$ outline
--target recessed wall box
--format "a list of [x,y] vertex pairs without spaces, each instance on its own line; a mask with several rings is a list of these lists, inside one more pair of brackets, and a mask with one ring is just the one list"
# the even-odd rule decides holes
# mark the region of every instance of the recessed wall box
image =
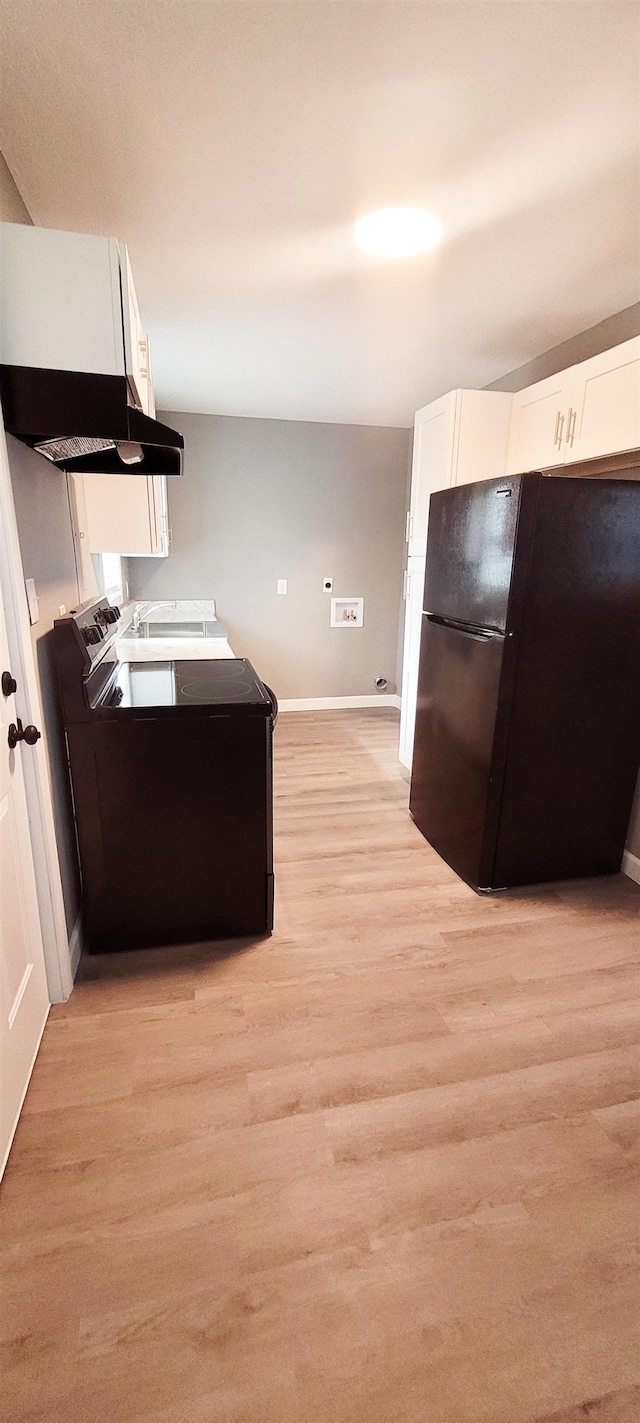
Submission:
[[363,626],[364,606],[364,597],[354,598],[331,598],[331,627],[340,627],[355,628]]

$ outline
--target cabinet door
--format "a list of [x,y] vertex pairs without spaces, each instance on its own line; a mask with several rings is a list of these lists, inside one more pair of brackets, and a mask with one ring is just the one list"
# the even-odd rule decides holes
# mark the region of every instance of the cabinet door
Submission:
[[125,368],[118,246],[114,239],[2,222],[0,226],[0,354],[4,364],[116,375],[125,374]]
[[150,495],[152,502],[151,520],[152,534],[152,545],[151,552],[152,556],[166,557],[170,553],[171,537],[168,521],[167,485],[165,476],[154,476],[149,479]]
[[564,462],[567,418],[571,402],[573,367],[556,375],[545,379],[513,395],[507,467],[507,474],[523,473],[531,470],[556,466]]
[[406,576],[406,591],[402,691],[400,726],[399,759],[407,769],[411,770],[415,724],[422,616],[423,592],[425,573],[425,557],[410,558]]
[[410,508],[407,521],[407,539],[410,557],[424,555],[426,551],[429,501],[432,492],[448,487],[452,481],[452,468],[457,400],[458,392],[455,391],[417,412],[415,418]]
[[460,485],[496,478],[504,478],[506,471],[512,403],[512,393],[468,390],[460,390],[459,395],[454,456],[453,483]]
[[640,336],[575,366],[576,382],[573,403],[566,433],[566,460],[571,461],[593,458],[637,448],[640,444]]
[[85,508],[87,525],[86,535],[90,552],[96,554],[106,552],[118,553],[124,556],[165,556],[168,551],[166,534],[162,525],[162,509],[158,487],[162,477],[113,476],[89,475],[84,477]]
[[131,266],[126,246],[121,246],[121,272],[126,374],[134,403],[146,414],[151,414],[150,403],[150,372],[148,339],[144,332],[137,299]]
[[151,418],[155,418],[156,412],[155,398],[153,384],[150,344],[150,339],[148,333],[145,333],[144,337],[146,356],[146,360],[144,369],[146,373],[146,400],[145,411]]

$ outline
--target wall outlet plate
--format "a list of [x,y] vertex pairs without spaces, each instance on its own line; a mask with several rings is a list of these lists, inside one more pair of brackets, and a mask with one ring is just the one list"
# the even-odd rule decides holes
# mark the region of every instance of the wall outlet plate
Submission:
[[286,595],[288,591],[288,583],[287,579],[277,579],[277,595]]
[[323,592],[328,593],[332,592],[333,588],[333,577],[324,577],[322,584]]
[[364,597],[348,598],[331,598],[331,627],[340,627],[357,628],[363,626],[364,614]]

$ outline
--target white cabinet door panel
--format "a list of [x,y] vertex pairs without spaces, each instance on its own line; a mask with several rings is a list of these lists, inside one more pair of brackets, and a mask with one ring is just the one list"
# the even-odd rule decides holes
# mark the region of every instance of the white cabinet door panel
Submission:
[[581,364],[575,369],[578,379],[568,437],[567,460],[589,459],[637,448],[640,444],[640,336]]
[[144,413],[149,414],[149,386],[150,382],[147,339],[143,329],[127,247],[122,245],[120,249],[122,284],[122,303],[124,323],[125,360],[127,377],[135,403]]
[[118,247],[115,239],[6,223],[1,224],[1,298],[0,323],[2,363],[8,364],[121,375],[125,372]]
[[87,475],[84,481],[86,518],[87,522],[86,535],[90,552],[96,554],[105,552],[118,553],[124,556],[143,556],[155,553],[158,541],[155,523],[155,505],[152,478],[129,475]]
[[512,401],[511,393],[477,391],[464,389],[459,392],[459,402],[456,445],[454,459],[455,463],[453,483],[461,485],[486,479],[504,477],[507,461]]
[[567,419],[571,401],[573,368],[545,379],[513,395],[507,469],[508,474],[522,473],[531,470],[556,466],[564,462]]
[[455,391],[417,412],[415,417],[411,493],[408,529],[409,556],[420,556],[426,552],[429,501],[431,493],[450,486],[452,476],[452,464],[454,440],[457,393]]

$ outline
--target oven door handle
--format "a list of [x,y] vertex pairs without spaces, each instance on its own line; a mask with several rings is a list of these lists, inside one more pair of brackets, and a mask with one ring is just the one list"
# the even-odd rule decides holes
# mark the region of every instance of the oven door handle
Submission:
[[272,708],[272,720],[274,727],[276,723],[278,715],[278,702],[275,694],[271,688],[267,684],[263,683],[266,692],[267,692]]

